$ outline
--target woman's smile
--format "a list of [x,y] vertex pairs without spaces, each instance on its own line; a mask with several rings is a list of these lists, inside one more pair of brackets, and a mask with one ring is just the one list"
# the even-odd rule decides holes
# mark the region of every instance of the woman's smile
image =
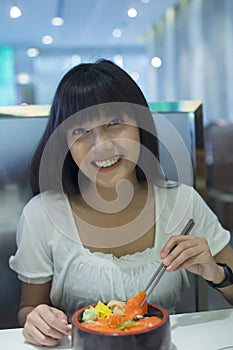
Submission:
[[100,169],[98,170],[100,171],[108,171],[113,169],[119,165],[121,161],[122,158],[118,156],[110,158],[109,158],[105,160],[99,160],[93,161],[93,164]]

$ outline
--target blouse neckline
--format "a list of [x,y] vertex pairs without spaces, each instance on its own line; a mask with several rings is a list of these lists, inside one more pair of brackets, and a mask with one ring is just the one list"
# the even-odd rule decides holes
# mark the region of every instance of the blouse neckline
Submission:
[[[80,239],[74,216],[70,202],[68,197],[65,193],[65,202],[68,209],[69,217],[68,219],[70,222],[74,236],[76,237],[75,241],[80,244],[82,251],[90,256],[114,260],[117,261],[133,260],[136,258],[143,258],[146,256],[150,255],[155,252],[157,245],[157,241],[158,239],[156,233],[156,224],[155,226],[155,230],[154,235],[155,233],[154,243],[153,247],[149,247],[147,248],[143,251],[136,252],[132,254],[126,254],[119,257],[114,256],[112,253],[107,253],[95,251],[96,252],[91,252],[88,248],[84,247],[84,246]],[[157,209],[158,204],[157,201],[156,186],[153,186],[154,195],[155,201],[154,212],[155,222],[157,217],[158,211],[158,207]]]

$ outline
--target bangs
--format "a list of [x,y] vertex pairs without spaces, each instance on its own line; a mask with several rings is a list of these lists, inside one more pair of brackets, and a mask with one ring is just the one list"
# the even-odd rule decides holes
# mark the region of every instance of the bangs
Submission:
[[[122,119],[126,124],[133,125],[137,125],[142,124],[140,121],[140,117],[142,117],[142,106],[139,110],[139,106],[134,104],[117,102],[109,103],[100,104],[86,108],[75,113],[65,119],[61,126],[64,133],[69,129],[76,125],[82,126],[88,124],[92,124],[92,123],[101,125],[110,120],[111,119]],[[145,117],[144,120],[144,126],[145,124]],[[145,110],[143,114],[145,115]]]

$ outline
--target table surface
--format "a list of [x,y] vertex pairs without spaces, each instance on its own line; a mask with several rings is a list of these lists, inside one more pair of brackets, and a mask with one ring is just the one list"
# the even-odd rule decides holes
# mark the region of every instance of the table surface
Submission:
[[[231,309],[217,310],[211,311],[172,315],[170,317],[172,340],[172,346],[171,350],[229,350],[233,350],[233,308]],[[0,330],[0,346],[1,350],[11,350],[60,349],[71,349],[71,342],[70,338],[65,339],[59,346],[51,348],[45,347],[41,348],[30,344],[25,341],[22,335],[22,329],[12,329]]]

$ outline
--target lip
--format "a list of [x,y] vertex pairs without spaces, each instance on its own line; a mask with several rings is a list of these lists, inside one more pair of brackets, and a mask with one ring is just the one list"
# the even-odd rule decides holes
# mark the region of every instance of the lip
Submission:
[[[98,169],[99,172],[105,172],[110,171],[114,169],[119,166],[122,160],[122,157],[119,157],[118,161],[115,163],[109,166],[103,167],[96,165],[97,164],[93,161],[92,163],[94,167]],[[112,158],[108,158],[104,160],[100,160],[102,161],[106,161],[112,159]],[[114,158],[116,157],[112,157]],[[100,161],[99,159],[98,161]]]
[[123,158],[123,155],[121,154],[115,154],[111,155],[101,156],[101,158],[97,158],[97,157],[92,160],[93,164],[95,162],[101,162],[110,160],[116,158]]

